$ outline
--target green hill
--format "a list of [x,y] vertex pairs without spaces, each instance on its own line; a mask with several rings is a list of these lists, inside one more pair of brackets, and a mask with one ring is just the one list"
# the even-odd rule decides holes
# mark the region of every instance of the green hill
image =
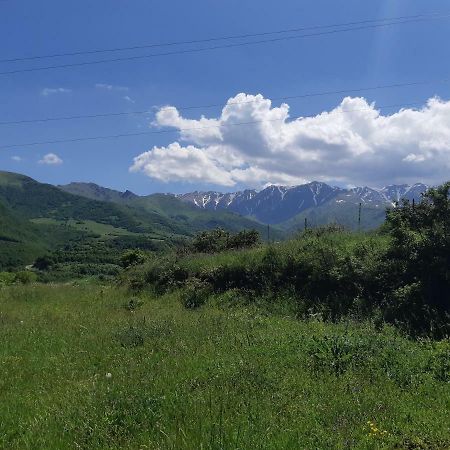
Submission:
[[[308,227],[316,227],[331,224],[338,224],[350,230],[358,230],[358,226],[359,203],[344,203],[338,204],[330,202],[327,204],[305,210],[291,219],[278,225],[279,227],[289,233],[304,229],[305,219],[306,218]],[[376,207],[368,205],[362,205],[361,214],[361,230],[370,230],[379,226],[384,222],[386,215],[386,211],[384,207]]]
[[[31,264],[37,256],[57,251],[57,259],[62,262],[66,259],[78,264],[117,264],[121,252],[128,248],[140,248],[148,250],[155,250],[194,235],[199,231],[219,227],[232,231],[254,228],[263,233],[264,225],[230,212],[203,211],[185,203],[171,195],[156,194],[145,197],[138,197],[131,193],[122,193],[92,184],[77,183],[61,188],[38,182],[26,176],[8,172],[0,172],[0,270]],[[83,195],[75,195],[66,190],[75,191]]]
[[[93,200],[110,201],[133,210],[135,215],[142,220],[146,220],[156,228],[163,228],[167,233],[191,236],[198,231],[220,227],[232,231],[238,231],[244,229],[256,229],[265,237],[265,226],[249,218],[245,218],[235,213],[223,210],[215,211],[199,209],[193,205],[183,201],[170,194],[154,194],[146,196],[138,196],[129,191],[122,192],[102,187],[92,183],[69,183],[71,184],[57,187],[65,192],[75,194]],[[279,237],[280,233],[274,230],[274,234]]]

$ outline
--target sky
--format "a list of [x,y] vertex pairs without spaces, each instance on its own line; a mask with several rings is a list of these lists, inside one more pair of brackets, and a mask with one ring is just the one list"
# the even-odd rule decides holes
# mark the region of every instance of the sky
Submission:
[[[94,182],[107,187],[141,194],[203,190],[233,191],[273,184],[292,185],[317,180],[340,186],[362,186],[381,187],[387,184],[424,182],[433,185],[450,179],[450,80],[450,31],[450,6],[446,0],[378,0],[374,2],[322,0],[259,1],[237,0],[219,1],[81,0],[76,2],[16,0],[4,0],[0,2],[0,38],[2,45],[0,68],[0,169],[25,174],[45,183],[64,184],[74,181]],[[341,33],[316,35],[325,29],[275,34],[239,39],[9,62],[4,60],[48,55],[198,40],[441,12],[440,19],[361,29]],[[145,113],[2,125],[2,122],[133,112]],[[189,50],[291,36],[317,34],[313,36],[193,52]],[[84,65],[73,65],[103,59],[129,58],[157,53],[173,54]],[[426,83],[400,87],[354,91],[361,88],[418,82]],[[87,140],[76,139],[124,134],[133,136]],[[28,69],[57,65],[73,66],[33,71]],[[337,92],[341,93],[308,96],[315,93]]]

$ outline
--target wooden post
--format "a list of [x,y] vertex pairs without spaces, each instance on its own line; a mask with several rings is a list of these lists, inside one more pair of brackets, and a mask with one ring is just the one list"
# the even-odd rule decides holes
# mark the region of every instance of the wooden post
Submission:
[[307,217],[305,217],[304,222],[304,229],[306,232],[307,228]]
[[359,205],[358,218],[358,231],[361,231],[361,216],[362,204],[360,201]]
[[270,226],[268,223],[267,228],[267,241],[270,245]]

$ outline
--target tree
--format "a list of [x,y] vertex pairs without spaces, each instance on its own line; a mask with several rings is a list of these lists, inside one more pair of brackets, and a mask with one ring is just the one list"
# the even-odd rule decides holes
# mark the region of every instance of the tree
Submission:
[[122,266],[122,267],[127,268],[144,263],[146,259],[146,257],[145,253],[140,250],[129,250],[125,252],[121,255],[120,262]]
[[45,271],[49,269],[54,263],[54,261],[50,256],[46,255],[47,256],[42,256],[37,258],[34,263],[33,266],[37,269],[43,271]]
[[192,246],[195,252],[209,253],[213,253],[222,251],[228,247],[228,243],[230,239],[230,233],[221,228],[217,228],[209,231],[204,231],[198,234],[194,239],[192,243]]
[[430,333],[438,337],[450,334],[450,198],[450,181],[439,187],[428,190],[419,204],[404,200],[400,206],[387,212],[387,224],[392,240],[386,259],[385,282],[389,289],[385,298],[387,318],[407,325],[410,331],[420,334]]
[[192,245],[194,251],[205,253],[214,253],[226,250],[235,249],[240,249],[249,248],[254,246],[260,241],[259,233],[255,230],[244,230],[234,235],[220,228],[216,228],[216,229],[199,233],[193,240]]

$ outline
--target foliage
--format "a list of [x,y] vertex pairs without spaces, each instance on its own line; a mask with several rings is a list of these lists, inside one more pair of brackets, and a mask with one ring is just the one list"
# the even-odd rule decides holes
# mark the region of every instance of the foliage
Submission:
[[432,334],[438,336],[450,335],[450,201],[449,196],[450,182],[436,188],[430,189],[424,196],[423,201],[417,204],[406,201],[400,207],[388,212],[387,225],[392,237],[392,243],[385,257],[384,281],[388,287],[384,303],[387,317],[391,320],[400,322],[409,328],[411,332],[418,334]]
[[182,302],[184,306],[189,309],[197,308],[205,304],[211,294],[211,290],[210,285],[195,278],[190,279],[182,293]]
[[[73,253],[80,249],[78,258],[87,253],[91,261],[96,253],[104,254],[102,246],[109,254],[103,264],[118,264],[119,253],[129,249],[141,249],[147,251],[157,252],[179,246],[189,237],[202,230],[220,227],[235,232],[254,228],[261,231],[264,227],[262,224],[226,211],[206,211],[187,204],[174,196],[158,194],[145,197],[124,196],[119,198],[114,191],[102,190],[113,194],[110,199],[118,202],[102,201],[106,198],[100,193],[99,198],[94,191],[91,198],[71,194],[57,187],[37,182],[26,176],[0,171],[0,270],[17,270],[33,263],[38,258],[47,255],[57,260],[54,265],[74,262]],[[251,239],[252,231],[241,234],[234,244],[238,248],[249,244],[245,240]],[[97,251],[84,251],[84,247],[93,246]],[[63,255],[69,250],[70,255],[66,261]],[[45,273],[46,278],[51,278],[51,274]],[[55,266],[56,273],[61,271]],[[73,269],[73,276],[78,272]]]
[[14,283],[15,279],[15,273],[11,272],[0,272],[0,286],[5,285],[9,285]]
[[237,233],[233,234],[221,228],[217,228],[210,231],[204,231],[198,234],[193,240],[191,246],[193,251],[203,253],[215,253],[232,249],[238,249],[251,248],[258,244],[260,240],[259,233],[255,230],[244,230]]
[[50,256],[46,255],[37,258],[32,266],[38,270],[45,271],[47,270],[53,265],[54,261]]
[[337,321],[345,317],[374,320],[381,325],[384,321],[397,325],[413,336],[426,336],[441,338],[450,335],[450,216],[449,195],[450,183],[439,188],[430,190],[419,205],[404,202],[402,206],[388,211],[387,225],[379,233],[353,233],[335,225],[306,230],[289,241],[263,246],[253,246],[236,251],[230,251],[231,236],[222,229],[201,233],[193,242],[194,249],[204,254],[183,253],[157,260],[152,264],[139,267],[129,275],[129,282],[135,286],[151,285],[160,293],[188,286],[191,281],[204,283],[212,293],[222,293],[232,290],[239,290],[249,298],[265,298],[275,303],[282,298],[289,298],[297,318],[306,318],[316,314],[327,320]]
[[135,265],[142,264],[145,262],[146,256],[143,252],[137,249],[138,250],[134,249],[133,250],[129,250],[123,253],[121,257],[120,258],[120,262],[123,268],[128,268]]

